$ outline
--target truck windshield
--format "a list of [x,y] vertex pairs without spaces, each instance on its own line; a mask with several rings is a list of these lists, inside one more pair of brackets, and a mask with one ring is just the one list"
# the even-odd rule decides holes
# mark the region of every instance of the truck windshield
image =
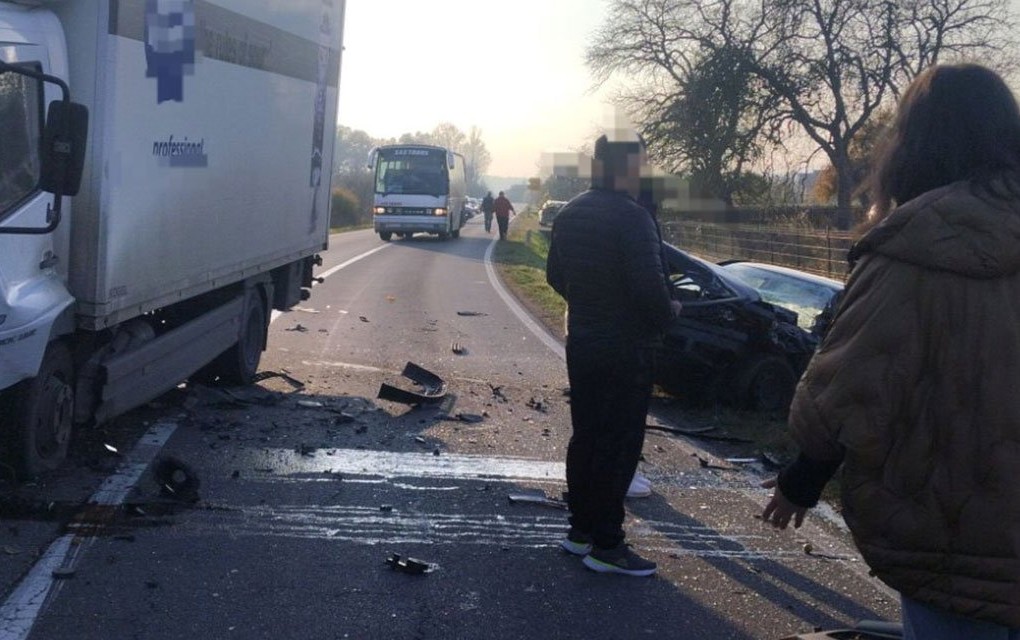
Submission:
[[39,81],[14,73],[1,73],[0,78],[0,164],[0,216],[36,190],[40,176],[40,153],[42,129],[41,105],[42,87]]
[[441,150],[411,149],[397,149],[382,151],[376,165],[376,181],[375,192],[385,194],[424,194],[436,196],[448,195],[449,189],[449,174],[446,162],[446,153]]

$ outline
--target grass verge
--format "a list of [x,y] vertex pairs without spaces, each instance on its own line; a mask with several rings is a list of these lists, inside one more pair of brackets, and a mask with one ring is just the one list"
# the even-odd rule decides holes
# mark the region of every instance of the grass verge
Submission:
[[527,211],[516,216],[510,229],[507,241],[498,243],[493,253],[493,262],[503,283],[528,310],[555,336],[562,340],[564,336],[563,325],[563,315],[566,308],[565,302],[546,282],[545,268],[549,245],[548,231],[539,226],[536,212]]

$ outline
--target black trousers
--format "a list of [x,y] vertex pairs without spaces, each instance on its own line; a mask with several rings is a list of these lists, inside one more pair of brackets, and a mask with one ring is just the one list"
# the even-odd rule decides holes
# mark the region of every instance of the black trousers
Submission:
[[496,220],[498,227],[501,240],[502,239],[506,239],[507,231],[508,229],[509,217],[500,216],[496,215]]
[[654,354],[653,349],[585,342],[568,338],[566,354],[570,389],[571,416],[573,432],[568,447],[566,465],[571,528],[577,532],[590,534],[597,547],[614,548],[624,540],[623,522],[625,517],[624,500],[641,455],[653,380]]

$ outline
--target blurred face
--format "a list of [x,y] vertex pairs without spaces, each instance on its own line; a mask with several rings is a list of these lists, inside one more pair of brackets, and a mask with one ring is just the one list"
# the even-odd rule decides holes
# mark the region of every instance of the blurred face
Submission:
[[616,186],[619,190],[628,192],[631,196],[636,198],[640,192],[641,169],[647,165],[647,153],[643,150],[638,153],[628,154],[625,175],[616,177]]

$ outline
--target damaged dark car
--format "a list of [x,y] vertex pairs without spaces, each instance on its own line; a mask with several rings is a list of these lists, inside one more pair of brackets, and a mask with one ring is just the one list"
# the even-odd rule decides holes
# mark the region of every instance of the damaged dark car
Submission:
[[667,244],[665,253],[675,297],[683,303],[683,311],[666,332],[657,381],[666,391],[692,405],[721,404],[763,412],[784,412],[788,409],[796,384],[824,334],[842,289],[841,282],[795,270],[759,263],[732,261],[716,264],[698,258]]

